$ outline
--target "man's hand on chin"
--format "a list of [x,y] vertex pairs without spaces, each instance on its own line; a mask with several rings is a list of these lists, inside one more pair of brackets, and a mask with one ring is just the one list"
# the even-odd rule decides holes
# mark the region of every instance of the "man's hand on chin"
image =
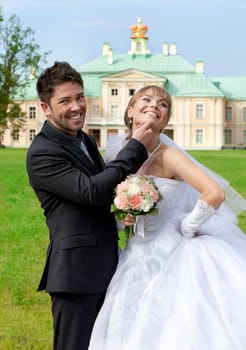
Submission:
[[153,119],[152,121],[151,119],[144,122],[135,128],[132,134],[132,137],[140,142],[147,148],[147,145],[150,144],[153,136],[154,132],[152,128],[153,124]]

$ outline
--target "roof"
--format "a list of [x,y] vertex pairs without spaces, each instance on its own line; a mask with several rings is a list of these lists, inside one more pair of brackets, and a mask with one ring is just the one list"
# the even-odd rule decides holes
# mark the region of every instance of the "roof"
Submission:
[[196,68],[179,55],[163,55],[159,54],[155,55],[148,54],[144,55],[115,55],[112,65],[107,62],[107,56],[101,56],[77,68],[84,80],[85,84],[85,92],[87,96],[95,97],[101,95],[101,85],[100,78],[107,76],[109,77],[117,72],[125,72],[128,70],[137,70],[146,73],[150,73],[159,77],[163,77],[167,81],[165,87],[172,96],[190,96],[223,97],[224,93],[207,77],[204,74],[196,72]]
[[211,78],[211,81],[225,94],[228,99],[235,100],[245,100],[246,98],[246,76],[241,76],[243,77],[215,77]]
[[88,73],[97,73],[116,72],[131,69],[135,69],[147,72],[156,73],[160,72],[173,73],[181,73],[194,72],[195,70],[194,66],[192,65],[179,55],[167,55],[167,56],[160,54],[150,55],[152,54],[138,55],[123,54],[119,55],[114,55],[113,62],[112,64],[108,64],[107,59],[108,61],[108,56],[100,56],[84,65],[77,67],[78,71],[83,74]]
[[37,79],[35,78],[30,78],[28,82],[28,84],[25,90],[24,91],[22,90],[15,95],[15,99],[18,100],[31,100],[38,99],[38,95],[36,89],[36,85]]
[[[101,56],[94,59],[85,64],[79,66],[77,69],[83,77],[85,89],[85,95],[89,97],[100,97],[102,94],[101,79],[109,78],[116,73],[123,73],[131,70],[135,70],[144,74],[149,74],[161,78],[165,81],[164,86],[171,96],[182,97],[225,97],[231,100],[246,100],[246,77],[207,77],[205,74],[196,72],[196,67],[191,64],[179,55],[169,55],[155,54],[138,55],[122,54],[114,56],[113,64],[108,63],[107,56]],[[16,94],[15,99],[33,100],[38,98],[36,90],[36,79],[31,78],[23,99],[23,92]]]
[[212,97],[224,97],[223,93],[221,92],[217,86],[213,84],[211,80],[201,73],[197,73],[192,76],[189,77],[185,82],[178,92],[177,96],[196,96],[203,97],[201,96]]

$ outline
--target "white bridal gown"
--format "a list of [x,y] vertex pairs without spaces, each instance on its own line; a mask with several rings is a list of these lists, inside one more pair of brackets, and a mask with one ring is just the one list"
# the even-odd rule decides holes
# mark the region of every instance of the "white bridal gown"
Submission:
[[161,178],[154,178],[155,182],[163,196],[163,200],[158,203],[159,216],[142,216],[136,228],[144,227],[144,236],[137,234],[128,241],[127,248],[121,252],[118,267],[109,287],[105,301],[96,321],[91,339],[89,350],[246,350],[246,237],[233,221],[230,216],[223,213],[223,206],[201,228],[202,235],[196,238],[189,239],[180,235],[179,226],[182,218],[189,213],[192,208],[188,203],[185,192],[185,184],[179,181]]

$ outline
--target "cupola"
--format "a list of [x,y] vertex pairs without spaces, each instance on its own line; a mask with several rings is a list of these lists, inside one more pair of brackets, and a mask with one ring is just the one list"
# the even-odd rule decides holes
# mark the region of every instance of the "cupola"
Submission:
[[142,23],[142,19],[138,17],[137,24],[133,24],[130,29],[131,29],[132,34],[131,39],[131,49],[128,53],[128,54],[135,55],[145,55],[150,53],[150,52],[147,48],[148,37],[146,34],[148,30],[148,27]]
[[131,28],[132,34],[131,38],[134,39],[139,38],[143,38],[148,39],[148,36],[147,38],[146,34],[148,30],[148,27],[146,25],[142,24],[142,19],[138,17],[137,24],[132,25]]

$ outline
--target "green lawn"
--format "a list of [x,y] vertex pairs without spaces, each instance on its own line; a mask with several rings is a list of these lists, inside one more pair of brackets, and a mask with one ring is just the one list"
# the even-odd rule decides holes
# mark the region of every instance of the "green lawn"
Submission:
[[[189,153],[202,163],[225,178],[227,180],[228,180],[232,187],[236,190],[246,199],[246,150],[225,150],[221,151],[193,151]],[[244,213],[239,216],[239,225],[246,234],[246,210]]]
[[[0,316],[0,350],[44,350],[52,349],[52,323],[49,297],[43,292],[35,292],[43,268],[48,240],[48,235],[42,211],[38,202],[28,182],[25,166],[26,149],[0,149]],[[229,180],[236,190],[246,197],[246,188],[245,184],[246,174],[246,151],[208,151],[190,152],[199,160]],[[239,217],[240,226],[246,233],[246,212]]]
[[25,166],[25,160],[26,150],[0,149],[0,156],[0,276],[0,350],[32,349],[41,350],[52,349],[52,326],[49,299],[45,293],[39,293],[35,291],[40,277],[44,262],[46,248],[48,241],[48,235],[41,209],[37,200],[28,182]]

